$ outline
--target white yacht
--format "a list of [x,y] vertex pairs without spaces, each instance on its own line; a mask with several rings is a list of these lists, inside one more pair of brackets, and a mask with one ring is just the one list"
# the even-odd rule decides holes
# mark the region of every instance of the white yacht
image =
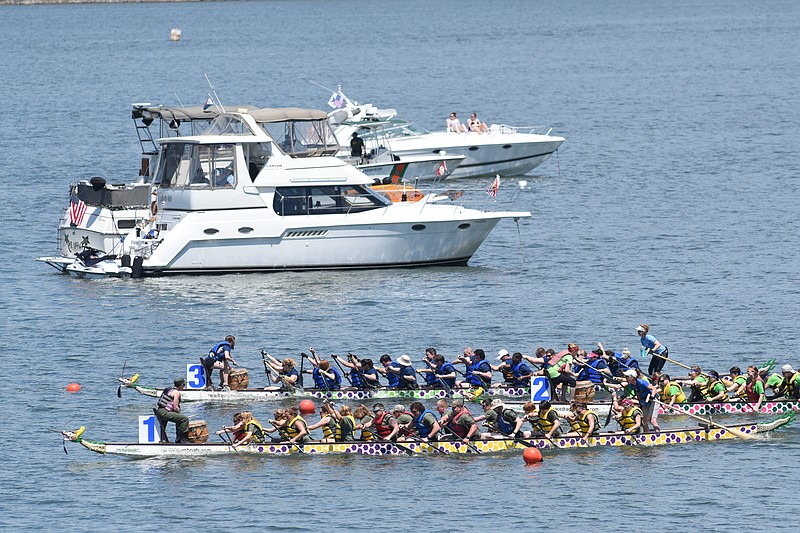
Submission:
[[[285,154],[257,120],[258,110],[244,109],[218,114],[201,134],[160,138],[152,178],[129,185],[110,185],[100,179],[75,185],[58,229],[60,258],[39,258],[63,270],[67,261],[80,251],[89,248],[117,257],[122,268],[132,267],[132,276],[187,273],[209,273],[287,270],[375,268],[432,265],[465,265],[500,219],[530,217],[530,212],[495,212],[468,208],[452,200],[461,196],[430,193],[419,201],[394,203],[369,187],[374,180],[342,160],[329,156],[294,158]],[[74,202],[85,203],[85,215],[75,217]]]
[[384,124],[380,130],[381,140],[374,141],[399,158],[430,156],[434,154],[461,155],[465,158],[449,177],[465,177],[491,175],[512,176],[523,175],[547,160],[566,139],[551,134],[552,128],[542,131],[537,128],[522,128],[493,123],[486,132],[429,132],[403,119],[398,118],[395,109],[380,109],[371,104],[359,105],[340,93],[331,98],[331,102],[336,101],[341,107],[328,114],[337,139],[349,139],[353,132],[358,132],[360,136],[371,140],[376,134],[373,124],[378,123]]

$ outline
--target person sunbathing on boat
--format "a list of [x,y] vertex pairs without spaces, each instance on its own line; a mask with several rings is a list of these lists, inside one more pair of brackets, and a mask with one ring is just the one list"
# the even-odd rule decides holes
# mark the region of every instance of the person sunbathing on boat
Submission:
[[466,133],[467,129],[460,121],[457,117],[456,112],[452,112],[447,122],[447,132]]
[[467,124],[470,132],[485,133],[489,130],[485,122],[480,121],[477,117],[476,112],[472,112],[469,119]]

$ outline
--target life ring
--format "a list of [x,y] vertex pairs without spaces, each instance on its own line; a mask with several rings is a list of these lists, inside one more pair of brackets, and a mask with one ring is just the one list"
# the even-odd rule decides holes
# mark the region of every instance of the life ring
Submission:
[[151,204],[150,209],[152,216],[156,216],[158,211],[158,207],[157,202],[155,199]]

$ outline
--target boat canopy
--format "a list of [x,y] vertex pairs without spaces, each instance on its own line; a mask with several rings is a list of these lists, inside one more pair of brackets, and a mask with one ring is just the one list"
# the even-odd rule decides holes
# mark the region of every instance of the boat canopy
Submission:
[[340,150],[340,146],[327,120],[328,116],[324,111],[312,109],[294,108],[265,108],[248,112],[258,124],[276,143],[285,154],[295,158],[323,156],[333,156]]

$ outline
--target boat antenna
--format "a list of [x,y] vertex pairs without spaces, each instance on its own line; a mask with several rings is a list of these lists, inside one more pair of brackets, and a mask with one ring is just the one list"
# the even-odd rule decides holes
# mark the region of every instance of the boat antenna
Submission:
[[173,93],[175,96],[178,102],[181,107],[185,107],[185,106],[181,100],[177,93]]
[[[338,91],[329,88],[313,80],[309,80],[310,83],[315,85],[321,88],[331,92],[336,92]],[[341,85],[339,85],[339,90],[341,90]]]
[[225,111],[224,107],[223,107],[217,94],[214,86],[210,80],[207,74],[204,73],[205,78],[211,89],[211,94],[208,96],[211,96],[214,104],[218,111],[224,113]]

